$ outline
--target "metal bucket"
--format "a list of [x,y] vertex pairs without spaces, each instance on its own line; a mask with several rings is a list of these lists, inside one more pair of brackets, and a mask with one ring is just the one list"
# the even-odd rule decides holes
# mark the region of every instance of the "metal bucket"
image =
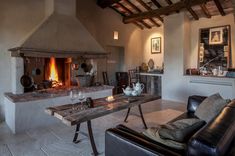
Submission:
[[94,78],[94,76],[86,75],[78,75],[76,76],[77,80],[78,86],[83,87],[88,87],[92,86]]

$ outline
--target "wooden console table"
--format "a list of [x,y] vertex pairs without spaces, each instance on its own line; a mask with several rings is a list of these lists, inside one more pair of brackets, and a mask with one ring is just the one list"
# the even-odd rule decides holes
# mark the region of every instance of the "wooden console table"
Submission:
[[160,96],[151,95],[147,94],[144,94],[138,97],[129,97],[122,95],[118,95],[114,96],[115,101],[111,102],[107,102],[104,98],[94,100],[94,108],[88,108],[84,110],[80,110],[78,105],[77,104],[77,109],[73,109],[72,110],[73,106],[72,104],[68,104],[59,106],[51,107],[46,108],[45,112],[52,116],[53,116],[59,119],[65,124],[69,126],[77,125],[73,141],[74,143],[78,142],[77,139],[80,127],[80,123],[87,122],[88,131],[89,137],[94,155],[98,155],[97,149],[94,140],[91,123],[91,120],[99,117],[113,113],[119,111],[136,106],[138,106],[140,110],[141,117],[144,125],[146,126],[146,125],[142,112],[141,108],[141,104],[160,99]]

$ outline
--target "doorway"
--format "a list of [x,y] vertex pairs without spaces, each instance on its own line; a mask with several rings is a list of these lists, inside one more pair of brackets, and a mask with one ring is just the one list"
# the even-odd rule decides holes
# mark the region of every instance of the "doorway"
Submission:
[[109,54],[107,58],[105,60],[103,59],[99,60],[97,65],[99,69],[98,70],[97,77],[98,81],[103,82],[102,72],[104,72],[106,71],[107,73],[110,85],[114,86],[117,84],[116,79],[116,72],[120,72],[124,71],[124,47],[116,46],[108,46],[107,45],[106,50]]

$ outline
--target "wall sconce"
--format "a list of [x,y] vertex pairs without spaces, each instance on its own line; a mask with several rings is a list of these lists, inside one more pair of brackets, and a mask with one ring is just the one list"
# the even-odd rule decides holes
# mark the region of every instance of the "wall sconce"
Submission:
[[119,39],[119,35],[118,31],[114,31],[113,36],[114,40],[118,40]]

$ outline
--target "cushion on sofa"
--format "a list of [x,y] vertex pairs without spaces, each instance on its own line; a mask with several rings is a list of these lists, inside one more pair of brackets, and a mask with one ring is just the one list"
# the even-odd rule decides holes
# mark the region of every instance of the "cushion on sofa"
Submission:
[[190,119],[184,119],[178,120],[174,122],[163,125],[161,127],[159,130],[159,134],[162,139],[168,139],[173,140],[179,142],[185,142],[198,130],[205,124],[205,121],[196,118],[192,118]]
[[220,94],[216,93],[218,94],[214,94],[205,99],[198,107],[196,110],[195,114],[198,118],[207,122],[207,123],[211,121],[214,117],[218,115],[225,106],[227,105],[228,101],[223,99],[220,95]]
[[186,148],[186,144],[178,142],[168,139],[162,139],[159,134],[159,127],[154,127],[156,128],[150,128],[143,132],[144,135],[153,140],[157,142],[167,146],[175,149],[182,150]]

